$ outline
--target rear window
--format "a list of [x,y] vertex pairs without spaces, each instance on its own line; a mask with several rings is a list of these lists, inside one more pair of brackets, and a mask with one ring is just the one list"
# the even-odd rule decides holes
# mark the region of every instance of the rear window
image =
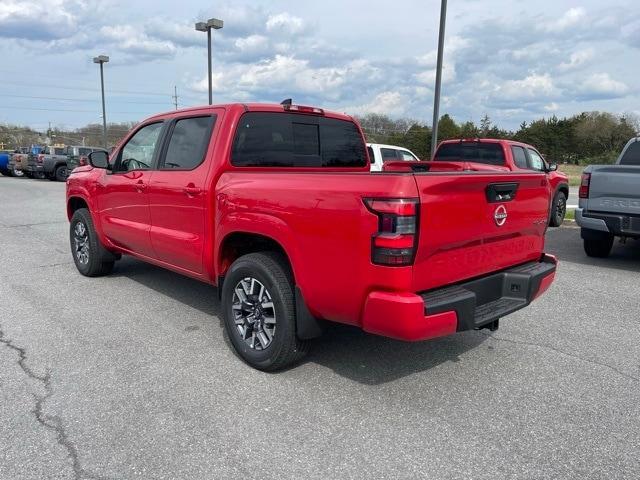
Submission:
[[242,116],[234,140],[231,161],[234,166],[287,167],[361,167],[367,164],[364,142],[355,124],[351,122],[311,115],[269,112],[248,112]]
[[620,165],[625,165],[640,166],[640,141],[636,141],[631,143],[625,151],[620,161]]
[[474,162],[479,163],[493,165],[505,165],[505,159],[502,145],[495,143],[467,142],[453,143],[443,144],[438,150],[434,160],[453,162],[460,161]]

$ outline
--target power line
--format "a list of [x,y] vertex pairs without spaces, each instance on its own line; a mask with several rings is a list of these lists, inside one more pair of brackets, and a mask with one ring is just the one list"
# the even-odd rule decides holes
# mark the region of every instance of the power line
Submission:
[[[98,88],[93,88],[77,86],[59,85],[48,83],[44,84],[40,84],[28,82],[15,82],[2,80],[1,84],[12,85],[23,87],[28,86],[26,87],[48,88],[69,90],[76,91],[84,91],[97,92]],[[145,95],[166,97],[169,96],[166,92],[162,93],[161,92],[128,90],[106,90],[106,93],[115,93],[125,95]],[[195,95],[190,97],[195,98]]]
[[[95,110],[84,110],[68,109],[50,108],[32,107],[4,105],[0,105],[0,108],[23,110],[47,111],[56,112],[62,112],[85,113],[99,113]],[[120,114],[143,115],[147,115],[150,113],[147,111],[142,112],[138,111],[112,111],[109,113]]]
[[[64,101],[79,102],[94,103],[97,101],[94,99],[81,99],[73,98],[55,97],[41,96],[19,95],[0,93],[0,96],[14,98],[35,99]],[[113,99],[114,103],[137,104],[162,105],[167,105],[167,102],[140,101],[122,100],[114,100]]]

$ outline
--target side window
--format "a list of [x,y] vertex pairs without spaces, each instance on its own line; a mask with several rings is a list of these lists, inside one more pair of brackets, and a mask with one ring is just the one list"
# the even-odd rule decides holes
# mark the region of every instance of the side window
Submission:
[[512,146],[512,152],[515,164],[518,168],[525,169],[529,169],[525,151],[523,147],[516,146]]
[[631,143],[625,151],[623,157],[621,158],[619,163],[622,165],[629,165],[640,166],[640,141],[636,141]]
[[385,148],[381,148],[382,161],[384,162],[393,161],[397,161],[398,159],[397,150],[393,149]]
[[177,121],[173,130],[164,159],[160,168],[163,169],[171,169],[192,170],[202,163],[204,159],[211,135],[212,128],[216,119],[210,115],[205,117],[198,117],[181,119]]
[[399,150],[399,153],[402,160],[409,161],[413,161],[418,160],[411,152],[407,151]]
[[544,171],[544,161],[540,155],[534,150],[532,149],[528,149],[528,151],[530,159],[530,168],[537,171]]
[[136,132],[132,138],[128,141],[122,149],[113,172],[125,172],[135,170],[147,170],[151,168],[154,154],[163,125],[161,122],[145,126]]

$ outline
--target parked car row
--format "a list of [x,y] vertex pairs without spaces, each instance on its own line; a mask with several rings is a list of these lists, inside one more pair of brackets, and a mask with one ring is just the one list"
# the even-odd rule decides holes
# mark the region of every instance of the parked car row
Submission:
[[31,147],[22,147],[13,151],[3,151],[0,155],[0,174],[7,176],[21,177],[25,176],[29,178],[43,179],[47,178],[56,181],[65,181],[70,171],[79,166],[87,164],[87,158],[90,153],[96,151],[107,151],[99,147],[77,146],[33,146]]

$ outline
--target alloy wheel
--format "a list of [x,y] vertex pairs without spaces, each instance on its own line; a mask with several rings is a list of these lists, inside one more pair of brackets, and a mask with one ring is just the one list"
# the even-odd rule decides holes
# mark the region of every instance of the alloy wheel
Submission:
[[74,236],[75,256],[79,263],[83,265],[87,265],[89,261],[89,240],[87,228],[83,222],[77,222],[74,228]]
[[250,348],[256,350],[264,350],[272,343],[276,328],[276,315],[273,300],[267,288],[258,279],[251,277],[245,277],[237,283],[234,289],[232,304],[233,319],[238,333]]

